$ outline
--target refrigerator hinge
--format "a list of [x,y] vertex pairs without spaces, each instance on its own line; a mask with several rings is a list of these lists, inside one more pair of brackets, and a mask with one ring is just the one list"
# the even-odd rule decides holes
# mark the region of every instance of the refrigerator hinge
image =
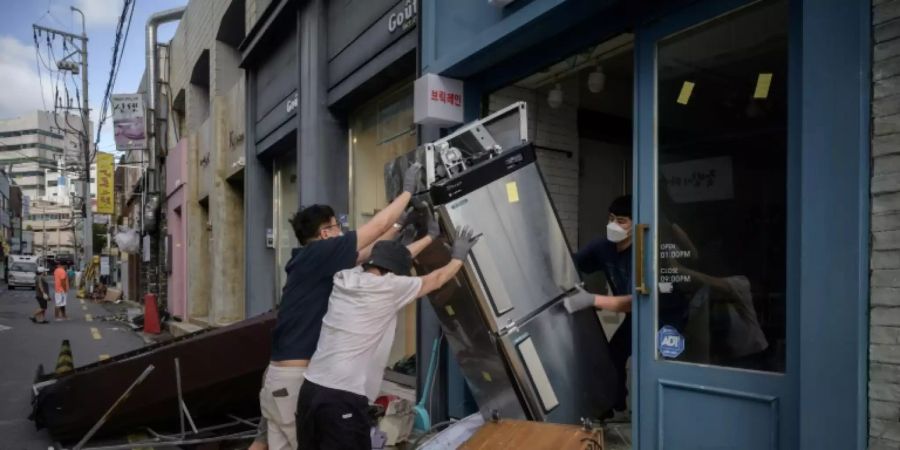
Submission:
[[511,333],[515,333],[519,331],[517,323],[511,320],[508,320],[506,325],[498,330],[498,336],[504,336]]

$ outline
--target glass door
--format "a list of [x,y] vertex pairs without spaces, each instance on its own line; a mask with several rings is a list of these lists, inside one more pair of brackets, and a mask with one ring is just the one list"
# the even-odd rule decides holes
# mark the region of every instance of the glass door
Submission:
[[297,185],[297,175],[296,152],[290,150],[273,159],[273,195],[274,239],[276,251],[276,263],[275,282],[276,302],[280,302],[282,290],[286,281],[285,267],[292,255],[292,250],[300,245],[289,221],[298,210],[299,204],[299,193]]
[[788,349],[797,344],[789,341],[787,228],[791,216],[788,210],[788,0],[771,0],[750,3],[733,1],[703,2],[639,31],[636,57],[637,131],[637,226],[635,230],[635,307],[638,332],[634,338],[637,381],[635,432],[639,448],[730,448],[750,449],[795,448],[793,378]]

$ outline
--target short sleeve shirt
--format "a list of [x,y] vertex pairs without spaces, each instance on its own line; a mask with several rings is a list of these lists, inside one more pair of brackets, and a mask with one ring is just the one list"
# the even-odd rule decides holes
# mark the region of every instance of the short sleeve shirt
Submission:
[[66,284],[68,280],[68,276],[66,272],[63,268],[58,268],[54,270],[55,290],[56,293],[66,293]]
[[332,288],[334,275],[341,270],[351,268],[356,264],[357,252],[357,240],[355,232],[351,231],[340,237],[313,241],[305,246],[293,250],[292,257],[285,267],[287,277],[277,315],[276,325],[273,332],[272,361],[280,361],[296,359],[310,359],[315,351]]
[[631,294],[632,253],[630,248],[619,253],[616,244],[603,237],[591,241],[576,253],[573,256],[576,268],[583,273],[591,273],[603,270],[613,294],[618,296]]
[[316,351],[305,374],[306,379],[321,386],[342,390],[365,396],[374,401],[378,394],[395,335],[397,313],[416,298],[422,286],[421,278],[386,274],[382,276],[364,272],[360,266],[337,273],[334,279],[334,287],[323,322],[322,331]]

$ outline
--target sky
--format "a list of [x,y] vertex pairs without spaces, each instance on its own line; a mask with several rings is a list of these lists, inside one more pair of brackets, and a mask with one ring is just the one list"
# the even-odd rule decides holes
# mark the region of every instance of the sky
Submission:
[[[43,66],[39,68],[35,48],[32,23],[81,35],[81,16],[69,9],[72,5],[84,12],[88,43],[89,100],[93,125],[92,135],[96,133],[98,116],[108,80],[116,28],[124,0],[0,0],[0,64],[0,119],[11,118],[39,109],[53,110],[53,87],[57,81]],[[145,51],[145,28],[148,17],[155,12],[186,5],[188,0],[136,0],[136,5],[121,64],[112,93],[134,93],[137,89],[146,66]],[[114,148],[111,119],[107,119],[103,126],[98,147],[100,151],[113,152]],[[177,22],[160,26],[158,34],[159,41],[166,42],[172,38],[177,26]],[[69,76],[70,97],[75,98],[72,88],[77,84],[80,90],[81,80],[79,73],[74,82]],[[43,59],[49,64],[46,46],[46,36],[40,39]],[[57,40],[54,47],[56,59],[63,58],[61,42]]]

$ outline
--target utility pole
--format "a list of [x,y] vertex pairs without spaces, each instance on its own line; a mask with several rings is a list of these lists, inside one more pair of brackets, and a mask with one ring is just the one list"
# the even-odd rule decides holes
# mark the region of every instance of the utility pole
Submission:
[[79,70],[78,66],[65,60],[76,53],[80,54],[80,70],[82,78],[82,106],[81,110],[83,129],[81,133],[84,164],[82,178],[84,214],[84,236],[83,240],[84,262],[85,269],[91,262],[93,249],[92,241],[93,217],[91,200],[90,183],[91,156],[89,106],[88,79],[88,38],[86,34],[85,17],[81,10],[73,6],[71,10],[80,14],[82,21],[82,34],[78,35],[33,24],[33,28],[38,31],[67,38],[71,41],[78,40],[81,44],[80,48],[76,47],[76,51],[59,61],[57,65],[60,70],[69,70],[76,74]]

